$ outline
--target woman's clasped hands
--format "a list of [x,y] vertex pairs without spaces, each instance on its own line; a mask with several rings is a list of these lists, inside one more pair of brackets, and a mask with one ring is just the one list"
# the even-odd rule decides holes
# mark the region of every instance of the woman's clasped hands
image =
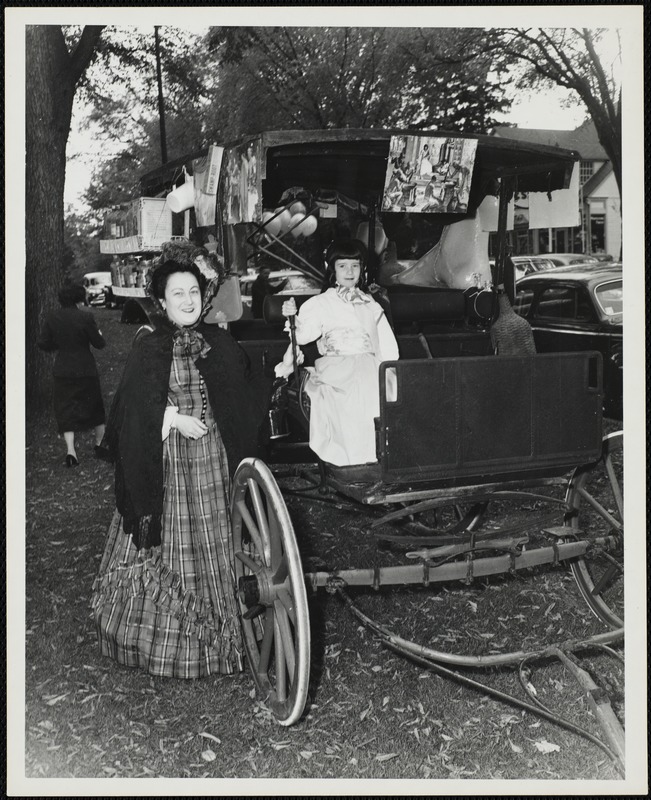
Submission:
[[173,425],[183,437],[190,439],[200,439],[208,433],[208,427],[199,418],[192,416],[179,413],[175,415]]

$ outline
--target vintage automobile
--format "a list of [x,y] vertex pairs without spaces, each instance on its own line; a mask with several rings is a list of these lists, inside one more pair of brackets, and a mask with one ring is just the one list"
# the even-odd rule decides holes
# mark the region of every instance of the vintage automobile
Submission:
[[105,305],[108,292],[111,286],[111,273],[107,271],[86,273],[83,277],[82,284],[85,290],[85,305],[100,306]]
[[527,276],[518,282],[514,310],[529,322],[533,331],[537,351],[543,353],[593,350],[602,353],[604,374],[604,408],[609,416],[621,419],[623,378],[622,344],[623,302],[621,265],[604,262],[591,264],[560,267]]
[[[272,285],[276,287],[284,281],[284,285],[278,294],[283,295],[310,294],[318,294],[321,290],[321,283],[315,279],[305,276],[301,271],[287,269],[272,271],[269,279]],[[243,308],[242,319],[253,319],[251,312],[252,300],[252,287],[258,275],[256,269],[251,269],[247,274],[239,276],[239,281],[242,304]]]
[[[557,264],[549,257],[542,255],[512,255],[510,259],[514,267],[514,275],[516,282],[531,273],[554,268]],[[494,266],[494,260],[491,260],[491,266]]]
[[553,262],[557,266],[573,265],[591,263],[598,263],[602,261],[610,259],[601,259],[594,255],[583,254],[579,253],[550,253],[545,255],[545,257]]

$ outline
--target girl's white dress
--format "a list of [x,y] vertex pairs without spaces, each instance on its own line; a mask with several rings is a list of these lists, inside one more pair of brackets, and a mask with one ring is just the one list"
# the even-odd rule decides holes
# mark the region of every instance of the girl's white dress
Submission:
[[316,341],[320,357],[316,361],[304,386],[311,402],[309,445],[322,460],[340,466],[376,462],[374,417],[379,416],[379,366],[382,361],[398,360],[398,346],[392,330],[380,305],[367,294],[355,289],[330,288],[325,292],[309,299],[300,308],[296,322],[297,345]]

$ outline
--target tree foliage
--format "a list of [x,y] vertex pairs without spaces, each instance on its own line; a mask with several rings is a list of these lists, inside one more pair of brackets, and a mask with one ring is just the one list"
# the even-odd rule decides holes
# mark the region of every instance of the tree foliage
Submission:
[[612,64],[608,66],[600,52],[600,44],[609,33],[602,29],[573,28],[551,29],[532,28],[528,29],[507,28],[494,30],[484,44],[487,52],[500,52],[525,66],[519,83],[524,89],[542,85],[556,85],[574,92],[585,106],[595,126],[599,140],[610,160],[621,196],[622,137],[621,132],[621,88]]
[[[273,127],[323,128],[408,126],[418,129],[434,128],[484,132],[494,123],[493,114],[507,106],[501,88],[494,77],[499,66],[475,52],[468,57],[464,52],[467,31],[457,29],[373,28],[211,28],[207,38],[209,49],[217,58],[220,82],[215,100],[221,114],[228,113],[228,133],[232,136]],[[239,101],[242,97],[251,98],[246,104]]]
[[[507,106],[498,79],[501,62],[467,50],[468,31],[453,29],[228,27],[210,29],[204,38],[175,29],[160,29],[169,159],[206,147],[210,142],[224,142],[266,129],[356,127],[402,127],[486,132],[494,123],[494,114]],[[116,154],[98,164],[85,200],[98,212],[135,197],[139,175],[160,165],[152,34],[108,28],[94,66],[83,85],[83,97],[95,106],[87,124],[96,126],[107,148]]]

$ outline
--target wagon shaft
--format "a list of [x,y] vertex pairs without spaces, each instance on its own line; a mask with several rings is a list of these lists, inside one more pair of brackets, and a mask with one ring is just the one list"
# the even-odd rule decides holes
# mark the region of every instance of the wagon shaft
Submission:
[[381,586],[436,583],[459,580],[469,583],[476,578],[516,571],[584,556],[597,546],[606,550],[615,549],[620,545],[618,537],[609,536],[587,541],[562,542],[531,550],[515,551],[496,556],[477,558],[470,554],[462,561],[437,565],[427,560],[417,564],[365,569],[338,570],[331,572],[305,573],[306,585],[314,590],[320,587],[338,586],[342,583],[348,586],[371,586],[376,589]]

